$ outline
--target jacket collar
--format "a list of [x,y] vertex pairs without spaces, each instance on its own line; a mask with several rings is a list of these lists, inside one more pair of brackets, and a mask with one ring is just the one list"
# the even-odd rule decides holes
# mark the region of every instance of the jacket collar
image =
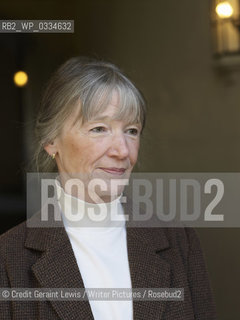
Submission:
[[[25,245],[28,248],[43,251],[42,255],[32,267],[33,272],[38,281],[43,288],[84,288],[83,281],[69,239],[62,222],[56,224],[51,217],[47,227],[39,227],[40,212],[29,219],[29,226],[36,226],[27,228],[27,235]],[[129,227],[127,221],[126,226],[128,255],[132,285],[132,288],[166,288],[170,286],[170,269],[169,265],[161,256],[161,251],[169,248],[169,243],[164,228],[138,228]],[[52,305],[62,320],[71,319],[94,319],[91,310],[89,301],[69,301],[60,301],[50,301]],[[151,313],[151,319],[160,319],[165,307],[166,301],[141,301],[133,300],[133,319],[147,319]],[[129,202],[128,204],[123,204],[124,212],[130,216],[132,212],[132,207]]]

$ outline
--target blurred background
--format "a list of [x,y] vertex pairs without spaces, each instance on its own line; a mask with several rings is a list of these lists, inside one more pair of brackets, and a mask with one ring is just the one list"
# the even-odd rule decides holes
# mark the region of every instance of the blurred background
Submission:
[[[0,34],[0,98],[1,106],[0,110],[1,130],[0,211],[1,218],[0,233],[25,220],[26,196],[25,184],[26,168],[32,157],[34,148],[32,131],[40,97],[45,83],[53,71],[68,58],[77,55],[88,55],[109,60],[124,70],[142,91],[148,102],[148,115],[146,128],[141,144],[141,149],[137,170],[141,172],[240,172],[240,56],[239,5],[238,0],[226,1],[195,0],[169,1],[151,0],[132,0],[44,1],[25,1],[1,0],[0,5],[1,19],[70,19],[75,21],[75,32],[71,34],[20,34],[12,33]],[[198,229],[205,256],[216,301],[219,319],[235,320],[239,318],[240,310],[239,304],[240,264],[239,246],[240,242],[240,230],[236,228],[227,229]],[[29,79],[25,86],[19,87],[14,84],[13,75],[20,70],[26,71]]]

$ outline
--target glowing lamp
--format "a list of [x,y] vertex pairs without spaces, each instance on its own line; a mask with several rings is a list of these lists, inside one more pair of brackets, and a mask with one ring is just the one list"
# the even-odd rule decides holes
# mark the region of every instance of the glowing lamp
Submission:
[[16,86],[21,87],[22,87],[26,85],[28,81],[28,76],[26,72],[22,71],[19,71],[15,73],[13,79]]

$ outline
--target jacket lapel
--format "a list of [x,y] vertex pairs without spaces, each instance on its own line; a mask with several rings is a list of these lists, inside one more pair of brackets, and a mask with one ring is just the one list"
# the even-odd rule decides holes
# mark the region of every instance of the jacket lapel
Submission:
[[[170,288],[170,266],[161,256],[161,251],[166,251],[169,247],[169,243],[165,234],[165,229],[161,228],[153,228],[133,227],[134,223],[126,222],[127,230],[127,241],[129,265],[130,269],[132,284],[132,288]],[[160,300],[141,300],[143,301],[133,300],[133,319],[161,319],[166,303],[166,301]],[[130,222],[134,215],[131,202],[127,204],[123,204],[125,212],[129,212]]]
[[[32,267],[32,271],[42,288],[84,288],[83,280],[79,271],[77,263],[71,245],[64,227],[58,225],[58,227],[28,228],[28,232],[25,244],[25,247],[41,251],[44,251],[42,255]],[[94,320],[89,301],[88,300],[82,301],[64,301],[62,300],[58,301],[50,300],[50,303],[57,313],[60,319],[65,320],[67,319],[78,320],[84,319],[89,320]],[[37,214],[34,218],[35,220],[37,216]],[[36,221],[34,223],[36,226]]]
[[[84,286],[72,248],[66,232],[63,226],[58,227],[28,228],[27,240],[25,244],[27,248],[43,251],[43,254],[31,268],[37,280],[43,288],[83,288]],[[169,246],[164,229],[154,228],[138,228],[129,227],[128,221],[126,225],[127,239],[127,245],[129,264],[132,284],[132,288],[168,288],[170,285],[170,270],[169,265],[165,260],[161,258],[161,250],[166,250]],[[94,320],[89,301],[50,301],[50,302],[57,313],[62,320],[71,319],[81,319]],[[133,319],[160,319],[165,307],[165,301],[141,301],[133,300]],[[131,216],[131,206],[124,204],[124,211]]]

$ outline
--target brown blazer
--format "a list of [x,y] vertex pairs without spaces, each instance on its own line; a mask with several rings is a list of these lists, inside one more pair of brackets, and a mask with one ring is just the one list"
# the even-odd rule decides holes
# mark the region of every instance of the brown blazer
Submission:
[[[127,244],[131,278],[133,288],[184,288],[184,301],[133,301],[134,320],[146,319],[153,320],[157,319],[172,320],[191,320],[195,319],[208,320],[216,319],[215,308],[204,261],[198,238],[194,230],[190,228],[129,228],[127,230]],[[25,222],[4,233],[0,238],[0,287],[38,288],[83,288],[84,284],[68,237],[63,225],[59,227],[39,228],[28,228]],[[35,320],[39,319],[86,320],[94,319],[88,301],[0,301],[0,319]],[[129,207],[124,207],[125,211],[129,212]]]

